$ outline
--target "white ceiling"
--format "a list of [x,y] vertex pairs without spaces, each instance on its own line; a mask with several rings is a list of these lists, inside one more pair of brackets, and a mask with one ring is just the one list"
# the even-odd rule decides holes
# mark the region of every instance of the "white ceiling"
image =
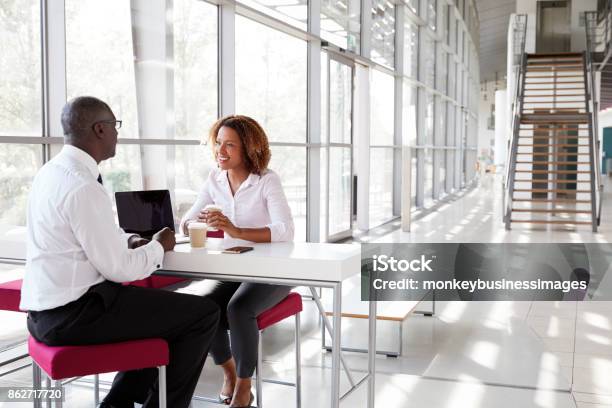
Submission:
[[510,15],[516,11],[516,0],[476,0],[476,5],[478,13],[480,25],[480,47],[479,51],[480,67],[480,78],[481,82],[495,79],[495,73],[498,72],[498,78],[503,78],[506,73],[507,47],[507,34]]

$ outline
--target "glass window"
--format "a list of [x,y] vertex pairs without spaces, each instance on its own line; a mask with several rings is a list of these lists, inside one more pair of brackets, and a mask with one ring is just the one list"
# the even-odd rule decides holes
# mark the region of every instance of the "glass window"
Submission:
[[395,22],[395,7],[387,0],[373,0],[371,12],[372,13],[371,48],[371,56],[372,60],[381,64],[391,67],[395,67],[394,58]]
[[[143,189],[143,184],[141,159],[141,146],[135,145],[121,144],[117,146],[115,157],[100,163],[100,170],[103,180],[103,184],[110,196],[114,198],[114,193],[117,192]],[[144,146],[142,149],[154,147],[163,150],[163,146]],[[165,171],[165,166],[160,166],[157,161],[157,168],[162,171]],[[146,161],[153,161],[147,157]]]
[[431,29],[435,31],[437,27],[437,0],[427,0],[426,19],[428,25]]
[[329,180],[329,234],[330,236],[350,229],[351,221],[351,148],[345,147],[330,147],[329,150],[330,157],[329,168],[330,175]]
[[294,240],[301,242],[306,241],[306,209],[306,147],[271,146],[272,156],[269,168],[278,173],[281,179],[284,191],[290,206],[295,226]]
[[261,12],[300,29],[306,31],[307,27],[308,10],[307,5],[307,0],[239,0],[239,2]]
[[424,189],[423,206],[426,208],[431,206],[433,202],[433,154],[431,149],[424,149],[422,157],[424,160],[424,176],[423,181],[424,185]]
[[209,129],[218,116],[217,102],[218,98],[218,77],[217,72],[218,38],[218,18],[217,7],[206,2],[193,0],[175,0],[173,5],[174,15],[174,106],[176,122],[175,127],[176,138],[201,140],[206,137]]
[[41,125],[42,103],[41,99],[40,30],[40,2],[2,1],[0,5],[0,42],[3,46],[0,55],[0,134],[12,136],[34,135],[40,137],[42,130]]
[[330,112],[330,142],[335,143],[351,143],[351,128],[352,76],[352,70],[350,66],[330,60]]
[[404,81],[403,86],[403,103],[402,110],[403,120],[402,119],[403,126],[403,133],[404,131],[403,140],[404,144],[410,146],[416,146],[417,140],[417,95],[418,91],[415,87],[411,86],[408,81]]
[[434,128],[434,95],[430,92],[425,92],[425,116],[424,121],[425,127],[425,131],[423,139],[419,145],[429,145],[433,144]]
[[448,69],[447,54],[444,48],[440,42],[436,46],[438,57],[436,64],[437,73],[436,86],[437,90],[445,94],[447,93],[447,67]]
[[305,42],[243,17],[237,15],[236,20],[236,112],[250,116],[261,124],[271,141],[284,142],[306,142],[307,96],[307,46]]
[[404,30],[404,74],[415,79],[418,79],[418,27],[406,20]]
[[65,0],[66,34],[66,74],[68,99],[83,95],[90,95],[98,97],[108,103],[117,117],[124,121],[119,136],[126,138],[139,138],[138,123],[132,32],[132,25],[129,2],[118,0],[101,1],[95,0]]
[[42,147],[38,145],[23,145],[0,143],[0,226],[22,226],[26,225],[26,213],[27,199],[34,176],[42,164]]
[[418,15],[419,9],[419,0],[405,0],[405,2],[409,8],[411,10],[416,14]]
[[370,88],[371,96],[371,111],[370,142],[371,145],[394,145],[394,77],[375,69],[371,71],[371,84]]
[[425,59],[423,67],[424,71],[422,79],[426,85],[432,88],[435,86],[435,70],[436,64],[435,43],[434,39],[429,35],[426,30],[423,30],[421,35],[422,45],[427,52],[425,52]]
[[391,219],[393,215],[393,162],[394,150],[391,148],[370,148],[370,158],[369,203],[369,220],[370,228],[377,226]]
[[361,17],[360,11],[361,3],[359,0],[323,0],[321,3],[321,19],[320,23],[321,29],[321,38],[331,43],[358,54],[360,50],[360,33],[361,27],[360,23]]
[[168,187],[173,193],[173,201],[174,213],[177,224],[182,217],[196,200],[199,193],[208,177],[210,171],[216,167],[209,145],[205,145],[193,146],[190,145],[186,146],[167,146],[166,151],[168,174]]

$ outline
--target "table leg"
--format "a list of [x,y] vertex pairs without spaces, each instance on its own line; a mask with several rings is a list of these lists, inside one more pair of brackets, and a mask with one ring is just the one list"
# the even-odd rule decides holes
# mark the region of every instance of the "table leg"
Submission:
[[376,336],[377,322],[376,318],[377,308],[377,302],[369,300],[369,314],[368,319],[369,327],[368,334],[369,332],[368,347],[368,395],[367,408],[375,408],[375,396],[376,354]]
[[340,364],[341,342],[341,311],[342,289],[342,283],[338,282],[333,288],[333,324],[332,347],[332,373],[331,396],[331,408],[339,408],[340,402]]

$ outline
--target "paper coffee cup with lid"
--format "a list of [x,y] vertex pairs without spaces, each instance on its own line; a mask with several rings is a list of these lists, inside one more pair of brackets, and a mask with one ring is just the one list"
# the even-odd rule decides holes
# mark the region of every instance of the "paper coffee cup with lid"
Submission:
[[187,227],[189,232],[190,244],[192,248],[202,248],[206,246],[207,233],[208,227],[206,223],[198,222],[190,222]]

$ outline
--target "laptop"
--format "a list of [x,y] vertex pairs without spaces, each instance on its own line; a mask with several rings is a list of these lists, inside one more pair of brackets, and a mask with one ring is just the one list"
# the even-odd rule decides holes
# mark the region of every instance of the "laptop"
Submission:
[[[170,195],[169,190],[149,190],[147,191],[139,191],[117,192],[115,194],[116,205],[119,225],[125,232],[138,234],[144,238],[151,239],[153,235],[162,229],[167,227],[174,231],[175,227]],[[177,244],[179,240],[177,236]]]

